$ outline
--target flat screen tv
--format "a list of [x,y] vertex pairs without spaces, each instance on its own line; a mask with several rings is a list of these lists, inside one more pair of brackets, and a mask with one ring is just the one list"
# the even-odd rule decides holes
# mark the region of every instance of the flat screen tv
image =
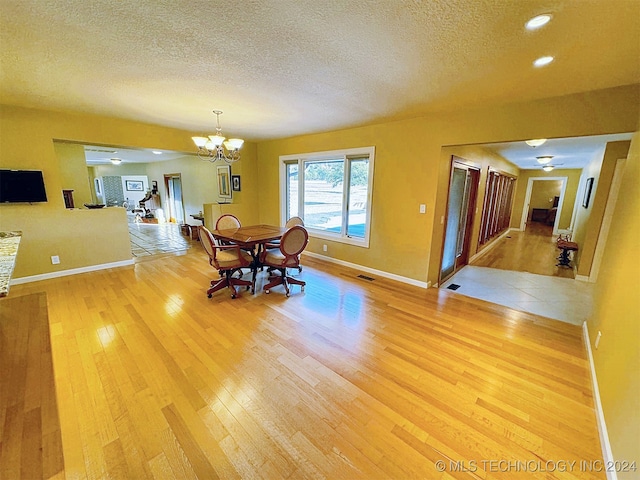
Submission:
[[46,202],[47,198],[45,188],[42,171],[26,170],[0,170],[0,203],[23,203]]

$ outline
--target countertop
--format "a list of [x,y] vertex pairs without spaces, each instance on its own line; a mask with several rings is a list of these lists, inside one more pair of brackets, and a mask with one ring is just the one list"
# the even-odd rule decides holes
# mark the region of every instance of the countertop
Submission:
[[8,295],[10,282],[14,268],[19,245],[21,239],[22,233],[21,231],[6,231],[4,232],[0,232],[0,297],[4,297]]

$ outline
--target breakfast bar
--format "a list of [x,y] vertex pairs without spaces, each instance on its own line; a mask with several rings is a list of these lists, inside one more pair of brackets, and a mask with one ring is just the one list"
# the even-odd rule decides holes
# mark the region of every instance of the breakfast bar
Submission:
[[11,277],[14,269],[18,249],[22,234],[22,231],[7,231],[3,232],[0,232],[0,297],[4,297],[8,295]]

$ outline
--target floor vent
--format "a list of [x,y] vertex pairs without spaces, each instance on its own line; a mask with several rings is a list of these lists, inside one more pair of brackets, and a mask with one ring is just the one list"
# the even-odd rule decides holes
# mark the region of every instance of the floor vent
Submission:
[[359,278],[369,281],[371,281],[375,280],[374,278],[364,275],[361,274],[356,277]]
[[459,286],[461,285],[455,284],[450,284],[447,288],[447,289],[456,290],[461,287]]

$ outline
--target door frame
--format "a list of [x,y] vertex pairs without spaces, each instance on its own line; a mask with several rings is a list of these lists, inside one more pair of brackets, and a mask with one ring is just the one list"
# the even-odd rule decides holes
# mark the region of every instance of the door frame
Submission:
[[525,231],[527,222],[531,197],[533,185],[533,181],[562,181],[560,197],[559,199],[557,212],[553,227],[553,235],[557,235],[559,232],[558,227],[563,207],[567,185],[568,177],[530,177],[528,180],[519,230],[521,231]]
[[[471,162],[452,154],[450,163],[449,180],[449,185],[447,193],[447,200],[445,210],[443,237],[440,255],[440,262],[438,275],[439,285],[441,285],[459,271],[463,266],[467,265],[470,258],[471,239],[475,222],[479,188],[481,173],[481,167],[476,165]],[[442,273],[442,268],[444,260],[444,254],[449,216],[449,208],[452,179],[456,165],[463,169],[472,172],[472,182],[471,189],[469,193],[469,203],[467,209],[467,215],[463,251],[466,252],[466,259],[459,266],[458,257],[454,258],[454,267],[452,273],[443,278]]]
[[165,203],[169,209],[167,217],[168,223],[177,223],[177,218],[174,211],[175,204],[171,200],[173,193],[169,186],[170,180],[175,178],[179,178],[181,186],[180,195],[180,203],[182,206],[183,211],[182,214],[183,221],[187,220],[186,219],[184,208],[183,192],[181,174],[179,173],[170,173],[166,174],[163,174],[163,178],[165,189]]

